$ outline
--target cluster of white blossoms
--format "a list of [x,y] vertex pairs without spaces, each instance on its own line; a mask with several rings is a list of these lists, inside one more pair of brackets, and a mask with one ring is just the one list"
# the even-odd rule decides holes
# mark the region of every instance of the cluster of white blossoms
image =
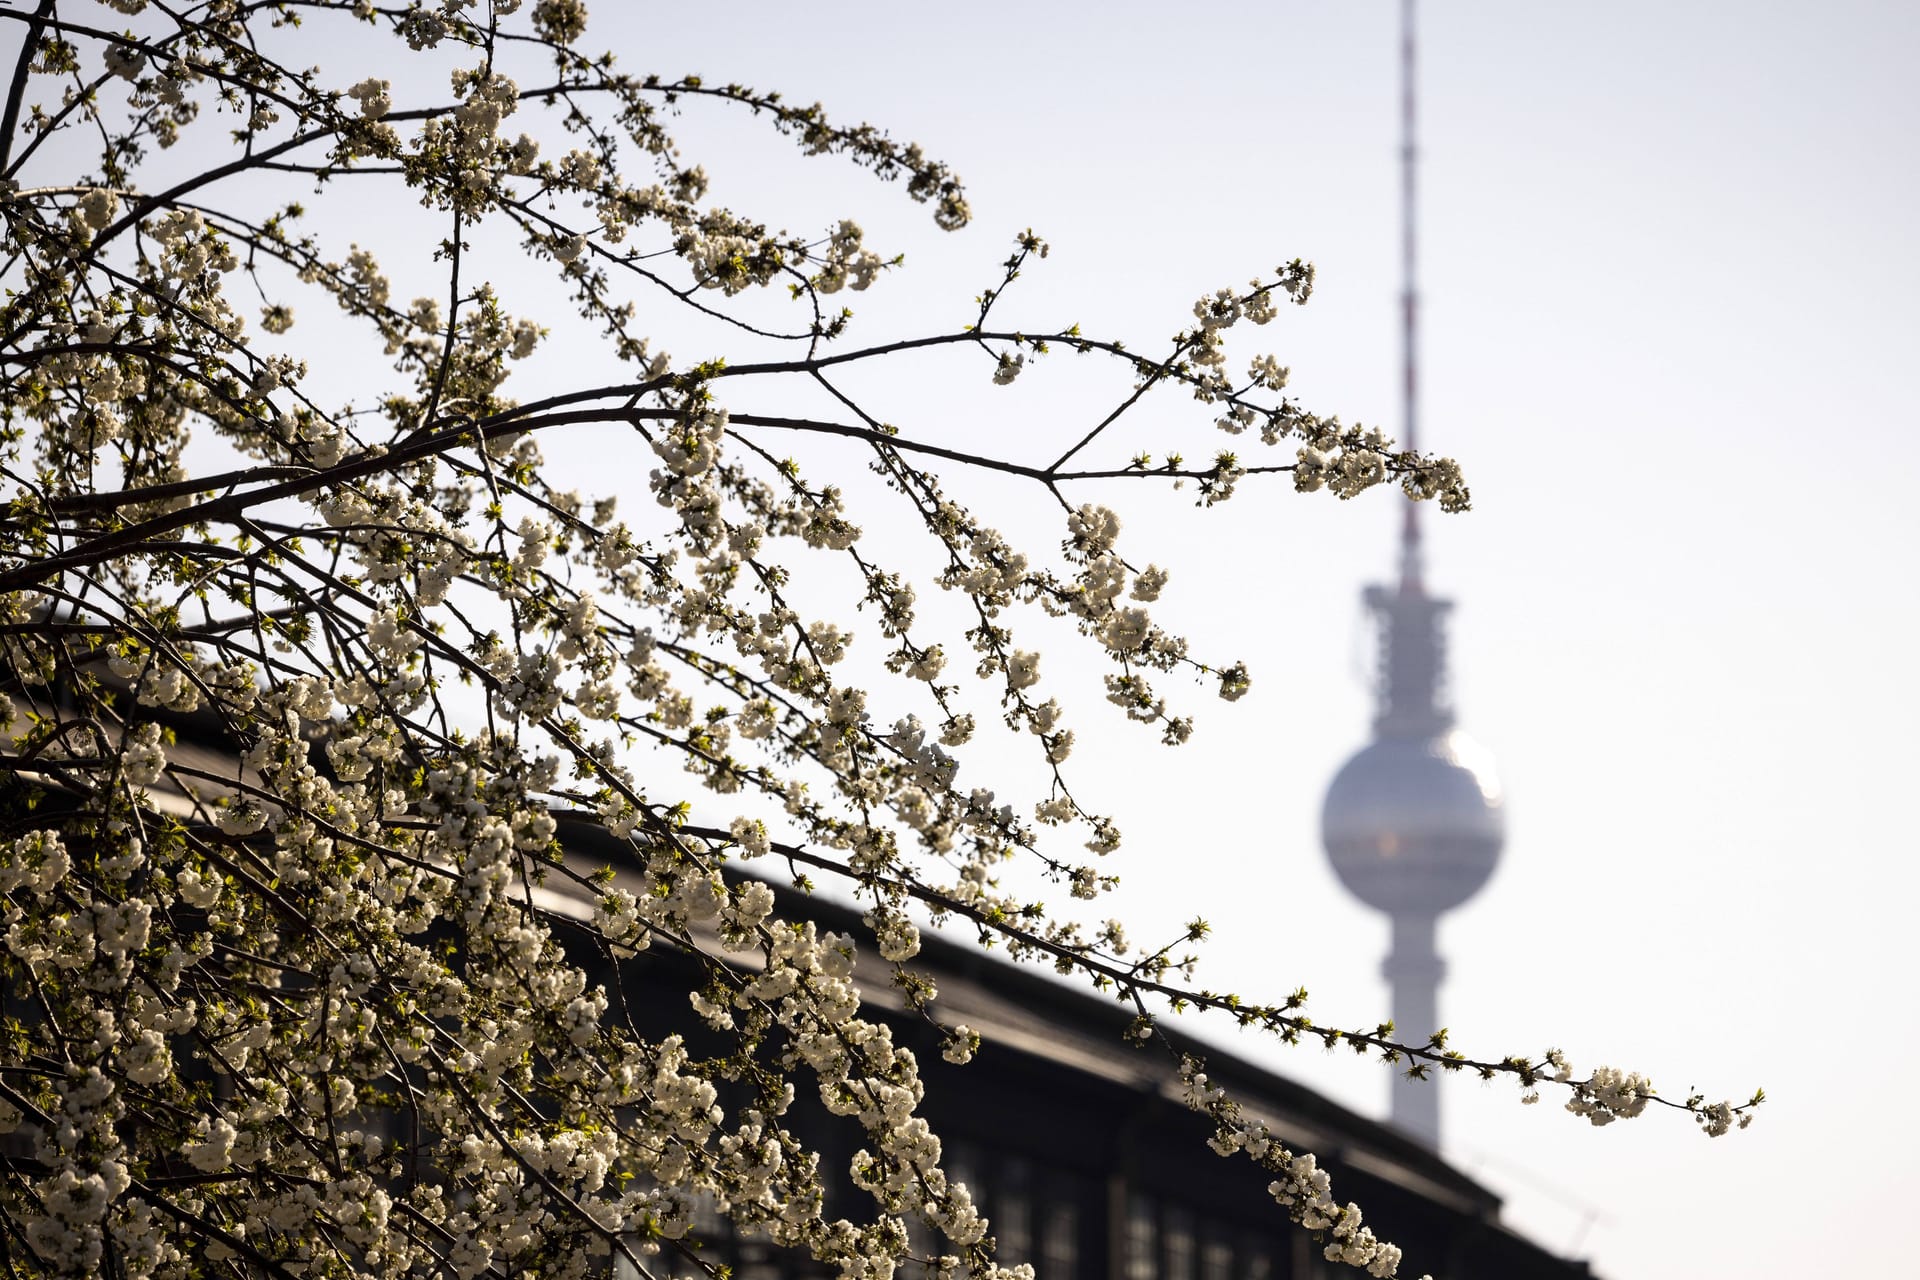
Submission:
[[[1617,1119],[1632,1119],[1642,1114],[1655,1095],[1651,1081],[1639,1073],[1602,1065],[1594,1069],[1587,1080],[1574,1086],[1566,1107],[1569,1112],[1585,1117],[1596,1127],[1606,1125]],[[1572,1071],[1564,1055],[1554,1054],[1549,1057],[1556,1081],[1571,1082]]]
[[1269,1193],[1302,1228],[1322,1233],[1324,1258],[1364,1270],[1373,1277],[1395,1277],[1403,1254],[1398,1247],[1377,1238],[1363,1223],[1362,1209],[1351,1201],[1342,1207],[1332,1195],[1331,1179],[1311,1152],[1294,1153],[1279,1142],[1264,1123],[1247,1120],[1221,1087],[1210,1080],[1197,1059],[1184,1056],[1179,1067],[1185,1105],[1211,1119],[1215,1130],[1207,1142],[1222,1157],[1242,1154],[1277,1176],[1268,1186]]
[[[1309,1025],[1299,1011],[1191,989],[1199,921],[1167,948],[1132,944],[1121,921],[1073,914],[1110,891],[1121,828],[1074,793],[1075,728],[1034,632],[1056,626],[1105,672],[1108,722],[1136,721],[1173,746],[1194,733],[1174,684],[1194,682],[1233,702],[1252,687],[1246,664],[1204,662],[1154,620],[1171,574],[1132,558],[1113,507],[1062,499],[1058,546],[1021,547],[949,487],[976,468],[1029,478],[1056,498],[1082,479],[1196,484],[1209,504],[1268,470],[1346,497],[1393,480],[1411,497],[1464,506],[1459,470],[1282,399],[1288,371],[1268,355],[1229,378],[1231,331],[1311,292],[1307,265],[1204,298],[1161,360],[1079,333],[996,328],[991,308],[1045,243],[1025,232],[968,329],[854,349],[832,295],[865,291],[892,265],[850,220],[798,237],[718,206],[669,131],[679,102],[700,96],[903,185],[948,230],[970,216],[955,176],[915,146],[742,86],[632,76],[577,48],[588,17],[580,0],[305,5],[301,18],[451,63],[450,97],[396,111],[393,93],[445,81],[293,72],[302,39],[276,10],[218,2],[179,13],[113,0],[138,29],[40,11],[5,186],[0,550],[0,969],[18,999],[0,1074],[0,1226],[39,1274],[174,1278],[207,1264],[298,1277],[583,1276],[664,1252],[697,1267],[704,1211],[854,1278],[887,1280],[912,1257],[944,1280],[1029,1280],[993,1261],[990,1225],[944,1169],[905,1026],[956,1065],[981,1047],[914,966],[926,926],[961,920],[1004,949],[1137,1002],[1136,1043],[1154,1041],[1148,1006],[1213,1008],[1290,1042],[1311,1034],[1426,1067],[1556,1078],[1595,1124],[1659,1101],[1642,1077],[1514,1058],[1488,1062]],[[936,444],[860,408],[841,371],[910,350],[979,347],[1006,384],[1060,345],[1113,360],[1123,382],[1190,393],[1226,431],[1298,443],[1292,463],[1080,463],[1111,417],[1045,469]],[[1329,1258],[1388,1277],[1400,1256],[1336,1201],[1311,1155],[1288,1152],[1187,1063],[1190,1102],[1215,1120],[1214,1149],[1254,1158]],[[507,388],[553,341],[474,262],[497,231],[547,265],[618,380],[524,401]],[[542,435],[597,424],[648,474],[638,512],[561,486],[541,451]],[[796,358],[676,364],[651,341],[639,296],[694,308]],[[861,901],[859,938],[787,916],[745,863],[806,888],[830,876]],[[791,1120],[805,1094],[845,1128],[856,1202],[829,1203],[820,1152]],[[768,416],[758,390],[796,371],[831,393],[839,418]],[[858,449],[867,470],[814,479],[777,442],[799,430]],[[291,349],[301,298],[328,302],[371,340]],[[906,1000],[909,1022],[869,1017],[853,973],[863,951]],[[182,180],[182,133],[215,118],[234,138],[228,158]],[[884,501],[917,520],[930,563],[855,518]],[[303,230],[304,203],[346,200],[364,247]],[[418,203],[444,227],[426,246],[366,213],[386,202]],[[1683,1104],[1710,1134],[1750,1120],[1753,1103]],[[997,713],[1033,766],[987,774],[1007,740],[975,741]],[[796,300],[788,332],[740,298]],[[928,584],[943,594],[950,632],[921,615]],[[1014,868],[1031,867],[1068,900],[1049,905]]]
[[[1570,1095],[1564,1109],[1600,1128],[1618,1119],[1632,1119],[1644,1113],[1650,1103],[1660,1100],[1651,1080],[1640,1073],[1604,1065],[1594,1068],[1585,1080],[1575,1080],[1575,1070],[1563,1050],[1550,1049],[1544,1056],[1536,1073],[1568,1087]],[[1735,1127],[1744,1128],[1752,1122],[1755,1107],[1764,1099],[1764,1092],[1756,1092],[1748,1102],[1739,1105],[1730,1100],[1709,1104],[1698,1094],[1676,1105],[1690,1113],[1708,1136],[1721,1137]],[[1530,1075],[1525,1079],[1529,1087],[1522,1100],[1529,1105],[1539,1102],[1540,1094]]]
[[814,287],[823,294],[832,294],[847,286],[857,292],[869,289],[879,272],[889,264],[877,254],[865,247],[863,230],[851,220],[842,220],[829,238],[825,257],[813,281]]
[[391,84],[389,80],[370,77],[349,88],[345,94],[356,101],[363,117],[370,120],[378,120],[392,110]]

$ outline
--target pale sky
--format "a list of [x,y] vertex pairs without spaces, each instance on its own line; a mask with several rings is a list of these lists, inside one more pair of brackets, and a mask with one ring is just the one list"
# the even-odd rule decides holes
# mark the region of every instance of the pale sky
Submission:
[[[1450,1084],[1444,1107],[1447,1155],[1509,1197],[1507,1220],[1551,1249],[1585,1256],[1610,1280],[1887,1272],[1920,1250],[1910,1199],[1920,1180],[1905,1074],[1920,1045],[1906,1007],[1914,872],[1915,711],[1916,410],[1908,382],[1919,337],[1920,9],[1907,3],[1427,2],[1423,7],[1424,444],[1462,460],[1476,495],[1471,515],[1428,515],[1430,584],[1457,600],[1452,661],[1462,726],[1496,753],[1510,793],[1510,844],[1491,886],[1441,927],[1452,970],[1441,1003],[1457,1047],[1487,1057],[1564,1045],[1576,1062],[1645,1070],[1668,1095],[1771,1096],[1753,1129],[1712,1142],[1667,1113],[1596,1131],[1552,1105],[1523,1109],[1511,1085]],[[1188,320],[1193,299],[1300,255],[1319,265],[1319,292],[1235,355],[1273,350],[1311,407],[1397,430],[1396,3],[1373,0],[1208,5],[735,3],[595,8],[588,35],[633,70],[746,81],[919,141],[967,178],[975,225],[946,237],[900,191],[793,148],[710,103],[689,106],[681,134],[722,201],[802,232],[851,214],[909,269],[854,301],[865,334],[957,326],[1023,226],[1045,233],[1056,252],[1008,298],[1007,320],[1081,325],[1151,351]],[[1202,654],[1250,663],[1255,691],[1232,708],[1169,681],[1201,723],[1193,743],[1173,752],[1104,718],[1094,665],[1048,668],[1080,722],[1079,777],[1126,825],[1117,913],[1149,929],[1204,914],[1216,927],[1204,977],[1257,998],[1308,986],[1319,1021],[1368,1026],[1385,1016],[1385,924],[1343,894],[1318,848],[1318,809],[1327,781],[1368,730],[1360,587],[1389,573],[1398,499],[1296,497],[1283,481],[1206,512],[1141,487],[1082,493],[1132,509],[1122,549],[1175,572],[1157,616],[1189,632]],[[969,365],[964,386],[878,375],[870,391],[908,433],[1031,456],[1033,432],[1073,432],[1090,410],[1086,375],[1062,355],[999,390]],[[1377,1116],[1387,1095],[1379,1069],[1239,1039],[1234,1046]],[[1193,407],[1167,399],[1137,442],[1202,458],[1225,442]],[[968,496],[1041,547],[1062,533],[1032,496],[976,484]],[[608,460],[554,440],[548,452],[607,481]],[[619,370],[548,366],[546,376],[601,381]],[[663,334],[676,357],[712,354]]]
[[[1463,726],[1497,753],[1511,796],[1511,841],[1495,881],[1442,927],[1452,971],[1441,1005],[1459,1045],[1499,1053],[1564,1045],[1576,1060],[1644,1069],[1667,1094],[1770,1092],[1754,1128],[1713,1142],[1669,1114],[1595,1131],[1554,1106],[1518,1107],[1512,1087],[1454,1083],[1446,1097],[1447,1154],[1509,1197],[1509,1221],[1615,1280],[1888,1272],[1920,1250],[1910,1199],[1920,1180],[1905,1074],[1920,1045],[1906,1007],[1914,873],[1915,676],[1916,412],[1909,380],[1920,331],[1920,151],[1920,9],[1903,3],[1429,3],[1423,5],[1425,440],[1468,466],[1476,511],[1428,521],[1431,581],[1458,600],[1453,665]],[[925,231],[923,211],[818,159],[742,175],[707,149],[720,198],[775,207],[791,226],[848,209],[909,254],[909,272],[884,286],[950,322],[1027,224],[1056,246],[1008,314],[1062,319],[1158,343],[1199,295],[1300,255],[1320,266],[1318,295],[1269,331],[1299,393],[1318,409],[1396,426],[1395,4],[1270,2],[1226,5],[696,5],[595,21],[629,68],[743,79],[916,138],[968,178],[975,226],[952,238]],[[1252,995],[1309,987],[1322,1020],[1359,1024],[1384,1016],[1384,924],[1342,894],[1317,847],[1317,811],[1326,782],[1367,730],[1358,588],[1390,569],[1396,500],[1299,498],[1274,485],[1207,513],[1167,498],[1128,531],[1176,570],[1165,608],[1210,651],[1251,663],[1256,691],[1232,709],[1192,695],[1202,732],[1178,752],[1129,739],[1080,766],[1110,768],[1129,843],[1116,859],[1133,912],[1214,921],[1208,973]],[[1373,1115],[1385,1111],[1383,1081],[1350,1061],[1239,1045]],[[1064,359],[1016,383],[1021,415],[1085,413]],[[689,137],[738,138],[732,119],[689,110]],[[1217,445],[1174,405],[1196,457]]]

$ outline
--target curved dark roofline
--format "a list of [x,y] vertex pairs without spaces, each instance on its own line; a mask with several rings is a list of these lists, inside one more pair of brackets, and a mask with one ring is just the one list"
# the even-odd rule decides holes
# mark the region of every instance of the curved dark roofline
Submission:
[[[1178,1105],[1181,1089],[1174,1065],[1163,1051],[1128,1048],[1124,1033],[1134,1019],[1131,1010],[1076,989],[1055,975],[1001,959],[923,925],[921,952],[909,966],[933,973],[941,992],[933,1008],[948,1022],[966,1022],[992,1043],[1159,1094]],[[1495,1220],[1502,1202],[1496,1193],[1448,1164],[1424,1144],[1238,1054],[1203,1041],[1180,1028],[1178,1019],[1164,1018],[1157,1024],[1177,1049],[1206,1058],[1208,1073],[1278,1134],[1326,1159],[1340,1160],[1474,1218]],[[755,875],[775,893],[777,914],[855,936],[871,964],[878,953],[858,909]],[[632,846],[592,823],[562,819],[559,834],[564,845],[592,861],[616,867],[631,858]],[[882,1009],[900,1006],[893,988],[862,980],[862,1000]],[[728,864],[728,878],[748,878],[737,864]]]

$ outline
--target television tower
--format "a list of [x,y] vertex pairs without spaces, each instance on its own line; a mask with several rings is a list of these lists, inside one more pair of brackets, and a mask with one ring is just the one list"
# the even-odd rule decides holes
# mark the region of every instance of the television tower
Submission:
[[[1446,967],[1435,946],[1438,916],[1472,897],[1490,879],[1504,842],[1504,809],[1489,754],[1457,729],[1447,696],[1442,622],[1452,602],[1430,596],[1424,584],[1418,507],[1409,501],[1402,514],[1398,585],[1366,587],[1362,598],[1378,625],[1380,641],[1373,740],[1342,767],[1329,787],[1322,813],[1322,836],[1333,869],[1352,894],[1391,918],[1392,944],[1382,970],[1391,987],[1396,1039],[1419,1045],[1441,1027],[1437,996]],[[1414,0],[1401,0],[1403,448],[1417,448],[1416,133]],[[1437,1082],[1408,1080],[1396,1066],[1389,1117],[1395,1126],[1438,1149],[1440,1136]]]

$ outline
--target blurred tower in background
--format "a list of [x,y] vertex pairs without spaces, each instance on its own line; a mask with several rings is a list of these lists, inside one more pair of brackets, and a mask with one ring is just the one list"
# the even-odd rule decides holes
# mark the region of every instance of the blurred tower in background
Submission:
[[[1392,945],[1382,969],[1391,986],[1396,1039],[1417,1045],[1442,1026],[1436,998],[1446,967],[1435,946],[1438,915],[1468,900],[1491,877],[1504,841],[1504,811],[1488,753],[1456,729],[1446,692],[1443,620],[1452,602],[1430,596],[1424,585],[1418,508],[1409,502],[1403,511],[1398,585],[1368,587],[1362,597],[1378,625],[1380,639],[1373,741],[1344,764],[1329,788],[1322,813],[1322,836],[1332,866],[1351,893],[1391,918]],[[1402,0],[1402,228],[1403,448],[1417,448],[1417,321],[1415,210],[1415,79],[1414,0]],[[1394,1077],[1390,1121],[1434,1148],[1439,1146],[1438,1084]]]

